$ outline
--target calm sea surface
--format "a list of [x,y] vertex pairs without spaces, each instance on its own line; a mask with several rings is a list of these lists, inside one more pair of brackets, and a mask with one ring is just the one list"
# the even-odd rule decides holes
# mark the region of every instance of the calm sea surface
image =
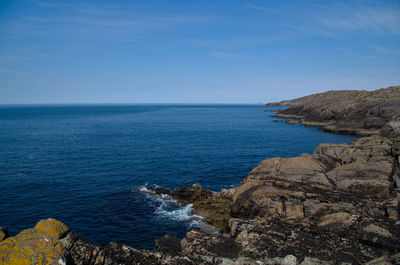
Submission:
[[171,201],[159,199],[145,192],[144,185],[177,188],[199,183],[214,191],[235,186],[263,159],[275,156],[296,156],[302,153],[311,153],[319,143],[349,143],[355,137],[326,133],[314,128],[273,122],[272,113],[264,111],[266,107],[251,105],[95,105],[89,106],[0,106],[0,226],[6,226],[13,235],[26,228],[32,227],[40,219],[52,217],[63,221],[75,232],[94,242],[105,244],[111,241],[123,243],[138,248],[153,248],[154,240],[168,232],[181,237],[191,228],[201,225],[197,217],[190,215],[190,207],[179,208]]

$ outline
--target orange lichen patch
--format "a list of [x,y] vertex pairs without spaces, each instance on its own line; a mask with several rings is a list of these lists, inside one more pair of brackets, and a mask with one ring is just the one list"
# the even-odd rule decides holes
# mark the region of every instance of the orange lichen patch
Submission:
[[63,223],[52,218],[47,218],[49,219],[40,220],[36,225],[34,228],[35,229],[46,233],[50,236],[54,237],[58,239],[62,237],[65,233],[69,231],[69,228]]
[[50,236],[45,232],[34,229],[26,229],[14,237],[8,238],[0,243],[0,263],[6,265],[10,264],[15,265],[38,264],[44,265],[65,264],[65,253],[63,249],[56,238]]

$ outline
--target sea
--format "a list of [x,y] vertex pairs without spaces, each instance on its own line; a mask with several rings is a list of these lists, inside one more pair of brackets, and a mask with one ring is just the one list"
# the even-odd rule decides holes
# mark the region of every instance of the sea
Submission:
[[263,159],[279,156],[297,156],[303,153],[311,153],[319,143],[348,143],[357,138],[349,135],[341,135],[324,132],[316,128],[292,124],[284,124],[282,119],[274,123],[271,110],[277,108],[258,105],[189,105],[183,104],[165,105],[161,104],[116,105],[0,105],[0,226],[7,227],[11,235],[34,226],[39,220],[51,217],[62,221],[73,231],[91,241],[104,245],[111,241],[142,249],[153,249],[155,240],[167,233],[182,237],[191,229],[213,229],[203,223],[200,217],[192,214],[191,204],[181,208],[172,198],[154,196],[146,187],[162,187],[172,189],[189,186],[199,182],[203,187],[216,192],[223,188],[227,189],[235,187]]

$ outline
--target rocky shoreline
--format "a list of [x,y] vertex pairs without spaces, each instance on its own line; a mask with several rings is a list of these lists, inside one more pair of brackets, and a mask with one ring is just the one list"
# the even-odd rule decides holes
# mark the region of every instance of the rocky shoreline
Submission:
[[399,116],[400,96],[400,86],[394,86],[373,91],[356,91],[352,90],[330,91],[323,93],[315,94],[292,100],[288,100],[266,104],[266,106],[291,106],[283,110],[276,110],[279,112],[272,116],[288,119],[294,123],[298,123],[307,126],[315,126],[329,132],[338,133],[354,134],[362,136],[380,135],[392,138],[396,137],[390,134],[393,128],[400,129],[400,121],[395,118]]
[[298,157],[278,157],[266,159],[250,172],[237,188],[213,193],[196,184],[190,187],[171,190],[160,188],[147,188],[156,195],[166,195],[176,199],[183,205],[192,204],[194,213],[203,216],[205,222],[219,229],[218,233],[195,230],[189,231],[183,240],[168,234],[157,240],[155,249],[151,251],[134,249],[114,242],[102,247],[92,243],[71,231],[65,224],[53,219],[42,220],[33,228],[27,229],[13,237],[8,237],[6,229],[0,229],[0,264],[168,264],[258,264],[304,264],[400,264],[400,135],[400,87],[391,87],[371,92],[363,91],[334,91],[267,105],[291,106],[273,115],[280,118],[296,119],[294,123],[319,127],[332,132],[351,133],[368,136],[356,140],[349,144],[320,144],[312,154],[303,154]]

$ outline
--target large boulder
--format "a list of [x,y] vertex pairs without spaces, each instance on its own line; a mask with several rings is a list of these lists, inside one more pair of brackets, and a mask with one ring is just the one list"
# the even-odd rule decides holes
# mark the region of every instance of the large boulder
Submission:
[[0,243],[0,260],[2,264],[17,265],[35,264],[46,265],[65,265],[67,261],[67,252],[62,246],[59,241],[60,237],[68,231],[68,227],[64,224],[53,219],[47,219],[39,222],[36,227],[24,230],[14,237],[10,237],[1,242]]
[[361,198],[389,198],[392,184],[391,179],[395,166],[393,159],[387,159],[376,162],[355,162],[335,168],[328,172],[326,174],[329,178],[341,192],[354,196],[355,195]]
[[299,157],[283,158],[272,158],[264,160],[254,169],[250,173],[235,190],[231,211],[232,216],[239,217],[251,218],[255,216],[272,216],[276,215],[283,216],[290,219],[296,219],[304,217],[302,201],[306,199],[308,193],[315,193],[328,192],[334,187],[325,174],[327,170],[331,169],[338,164],[332,159],[327,156],[321,155],[304,155]]
[[377,158],[384,157],[386,158],[391,157],[391,152],[392,142],[388,139],[384,137],[378,136],[372,136],[368,137],[364,137],[353,141],[350,145],[346,144],[321,144],[314,150],[314,154],[320,154],[329,156],[337,160],[342,164],[352,163],[358,161],[370,161],[372,158],[376,160]]

